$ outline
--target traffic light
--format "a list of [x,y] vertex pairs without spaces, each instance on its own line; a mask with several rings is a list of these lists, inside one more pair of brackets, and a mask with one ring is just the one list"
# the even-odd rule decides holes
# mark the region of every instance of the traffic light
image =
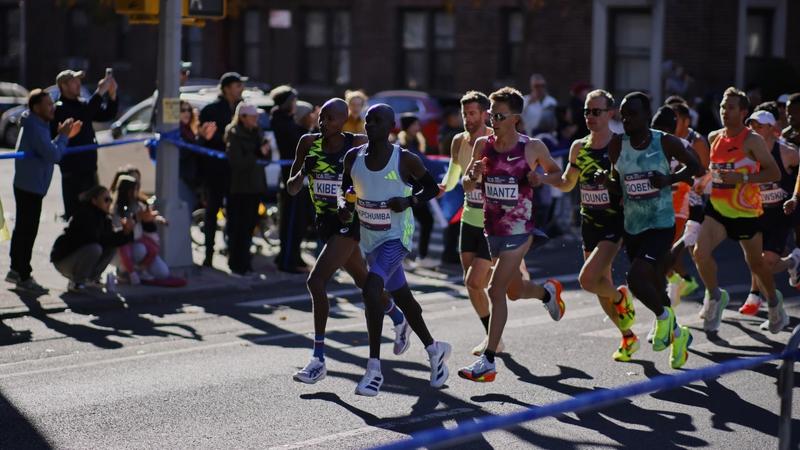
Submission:
[[115,0],[115,12],[120,14],[137,15],[158,15],[159,11],[159,0]]
[[225,18],[226,12],[227,0],[183,0],[183,14],[184,18],[220,20]]

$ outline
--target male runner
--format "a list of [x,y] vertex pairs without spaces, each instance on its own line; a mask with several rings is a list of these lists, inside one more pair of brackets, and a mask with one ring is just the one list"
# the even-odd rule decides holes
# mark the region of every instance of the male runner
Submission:
[[[759,218],[760,228],[763,232],[763,242],[762,257],[767,270],[773,274],[784,271],[797,262],[791,257],[782,261],[781,257],[786,249],[787,239],[792,227],[792,216],[784,213],[783,208],[784,202],[794,187],[798,165],[800,161],[797,148],[779,141],[780,132],[777,121],[780,113],[775,102],[767,102],[759,105],[745,122],[749,128],[763,138],[781,174],[778,182],[763,183],[759,186],[764,213]],[[739,309],[740,313],[746,315],[756,315],[764,302],[755,276],[751,274],[751,290],[745,302]]]
[[621,344],[611,357],[618,361],[629,361],[640,345],[637,337],[631,328],[635,320],[633,298],[626,286],[614,287],[611,272],[613,262],[619,250],[623,233],[623,212],[620,193],[609,192],[608,188],[595,182],[596,175],[610,171],[611,165],[608,156],[608,145],[613,135],[609,123],[615,112],[615,101],[612,95],[604,90],[594,90],[587,94],[583,112],[590,134],[573,142],[569,154],[569,161],[560,184],[555,185],[563,192],[569,192],[579,184],[581,197],[580,210],[584,263],[578,279],[582,289],[597,295],[602,308],[622,334]]
[[777,334],[788,321],[783,305],[783,295],[775,287],[773,275],[764,263],[762,255],[763,243],[758,218],[763,212],[759,184],[780,181],[780,171],[763,139],[743,125],[749,109],[749,99],[745,93],[731,86],[724,93],[720,108],[720,113],[724,127],[711,133],[709,139],[711,146],[712,194],[693,254],[695,262],[706,288],[706,293],[700,314],[704,321],[704,329],[708,332],[716,332],[719,328],[723,312],[729,301],[728,293],[718,286],[716,263],[711,252],[727,237],[739,241],[744,253],[745,260],[758,281],[761,293],[768,301],[769,331]]
[[[338,218],[337,196],[341,186],[344,156],[350,148],[366,143],[366,136],[341,132],[348,115],[348,106],[344,100],[336,98],[326,102],[320,111],[319,120],[320,133],[307,134],[299,141],[287,188],[288,193],[294,196],[302,189],[304,178],[309,178],[309,191],[316,214],[316,225],[320,239],[325,244],[307,280],[307,286],[312,299],[315,332],[313,352],[310,362],[302,369],[294,374],[294,380],[312,384],[324,378],[326,374],[324,351],[324,340],[329,308],[326,286],[329,280],[339,268],[344,268],[359,288],[363,288],[367,275],[366,265],[358,248],[359,232],[358,223],[344,224]],[[408,337],[411,331],[402,313],[384,291],[382,298],[386,313],[392,318],[395,329],[394,353],[399,355],[406,351],[410,343]]]
[[[438,186],[419,158],[411,152],[389,142],[389,135],[395,124],[394,110],[386,104],[377,104],[368,109],[365,125],[368,137],[368,144],[354,148],[345,155],[342,188],[338,199],[340,219],[347,224],[353,217],[344,194],[354,188],[357,199],[355,207],[360,225],[361,247],[366,254],[369,272],[362,290],[365,302],[370,348],[366,373],[356,388],[356,395],[377,396],[383,381],[380,364],[380,343],[384,310],[380,305],[382,291],[388,290],[406,316],[410,326],[426,347],[431,365],[430,385],[437,388],[443,386],[449,375],[446,363],[452,348],[447,342],[434,341],[422,316],[422,310],[409,289],[402,266],[402,261],[410,253],[414,227],[414,221],[410,207],[434,198],[439,191]],[[420,186],[420,190],[412,193],[411,183]]]
[[[609,143],[609,154],[618,187],[624,187],[623,194],[625,245],[631,264],[627,277],[628,285],[634,295],[642,301],[656,316],[656,332],[652,343],[654,351],[662,351],[671,345],[670,360],[671,367],[677,369],[685,364],[692,339],[689,329],[678,325],[676,316],[665,291],[666,269],[670,261],[670,250],[674,235],[675,218],[672,206],[671,185],[678,182],[688,182],[700,169],[699,162],[684,146],[678,138],[650,128],[650,99],[645,93],[634,92],[625,96],[620,109],[625,135],[614,136]],[[670,159],[678,160],[684,167],[670,174]]]
[[[786,117],[787,127],[783,129],[782,136],[787,142],[797,147],[800,147],[800,93],[795,93],[788,96],[786,103]],[[800,243],[800,212],[793,209],[792,213],[794,229],[795,241]]]
[[[505,87],[491,94],[490,121],[495,134],[476,140],[471,163],[463,180],[465,192],[472,192],[480,181],[484,199],[484,230],[488,240],[490,254],[495,267],[490,279],[488,293],[492,304],[488,343],[482,355],[472,364],[459,370],[459,376],[472,381],[491,382],[496,377],[495,356],[507,318],[506,294],[513,298],[541,298],[553,320],[561,320],[565,307],[561,296],[562,286],[557,280],[549,280],[542,286],[528,280],[523,281],[519,266],[532,243],[535,230],[533,219],[533,185],[542,182],[555,185],[560,182],[562,174],[543,142],[518,133],[516,129],[523,107],[523,97],[516,89]],[[531,173],[540,165],[546,174],[541,177]]]

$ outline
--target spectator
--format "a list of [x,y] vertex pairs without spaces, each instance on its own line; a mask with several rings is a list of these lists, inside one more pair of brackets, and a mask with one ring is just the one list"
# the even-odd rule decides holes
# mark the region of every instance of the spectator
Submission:
[[450,151],[452,140],[456,135],[464,130],[461,116],[460,109],[456,108],[450,108],[445,111],[443,123],[439,131],[439,142],[438,155],[450,155]]
[[[205,203],[206,201],[204,224],[205,246],[205,255],[203,266],[212,267],[217,226],[217,213],[224,206],[229,192],[230,180],[229,166],[226,160],[208,156],[203,158],[202,174],[205,182]],[[219,84],[220,88],[220,94],[216,101],[204,107],[200,114],[200,123],[212,122],[217,126],[210,139],[200,135],[200,141],[204,146],[221,152],[225,152],[224,131],[233,118],[235,109],[241,100],[246,78],[235,72],[227,72],[221,76]]]
[[787,126],[782,133],[784,139],[796,146],[800,146],[800,93],[794,93],[788,96],[786,104]]
[[[200,189],[201,182],[200,171],[200,165],[202,161],[202,156],[185,148],[180,148],[179,171],[179,188],[180,198],[187,204],[189,211],[193,211],[197,205],[197,193]],[[185,101],[180,100],[180,123],[179,128],[181,140],[190,143],[197,143],[210,140],[216,132],[218,126],[213,122],[206,122],[200,125],[198,111]]]
[[[117,83],[112,74],[107,72],[104,78],[99,81],[97,89],[88,101],[80,99],[81,81],[84,76],[84,71],[64,70],[57,75],[56,83],[60,91],[60,96],[55,109],[55,120],[50,123],[51,138],[58,134],[57,125],[70,117],[85,124],[77,135],[69,139],[68,146],[79,146],[97,144],[92,122],[104,122],[113,120],[116,116],[118,108],[117,95]],[[65,211],[64,218],[68,221],[78,204],[80,194],[97,185],[97,150],[91,150],[64,156],[59,163],[62,177],[62,193]]]
[[[279,270],[291,273],[309,272],[309,268],[302,259],[300,248],[301,244],[314,213],[307,187],[304,187],[298,195],[290,196],[286,190],[290,170],[290,166],[283,166],[282,171],[283,184],[279,196],[279,232],[281,244],[280,251],[276,258],[276,264]],[[269,93],[275,103],[271,112],[272,126],[280,155],[280,159],[293,161],[299,139],[308,131],[294,121],[297,104],[297,91],[287,84],[275,88]]]
[[525,132],[529,137],[539,133],[541,128],[555,129],[555,108],[557,105],[557,101],[547,93],[547,84],[545,78],[540,74],[533,74],[530,78],[530,93],[523,99],[525,100],[522,115],[522,120]]
[[673,95],[682,96],[686,96],[690,88],[693,81],[692,77],[688,74],[683,66],[679,64],[672,64],[672,66],[668,72],[665,82],[665,94],[668,96]]
[[10,270],[5,278],[7,282],[15,284],[17,289],[36,294],[44,294],[49,291],[37,283],[31,275],[32,271],[31,262],[33,248],[38,231],[43,199],[49,188],[55,164],[60,161],[69,138],[77,135],[82,130],[82,122],[69,118],[56,125],[56,138],[51,141],[49,128],[54,119],[55,109],[52,99],[49,94],[40,89],[35,89],[30,92],[28,99],[28,110],[22,115],[22,127],[17,150],[25,153],[25,158],[15,160],[15,170],[13,189],[16,205],[16,221],[10,245]]
[[139,179],[131,175],[120,175],[113,211],[114,218],[121,223],[132,223],[132,242],[119,247],[117,265],[120,282],[128,284],[138,284],[142,282],[151,282],[155,280],[164,280],[170,276],[169,268],[159,255],[160,247],[157,227],[158,223],[165,224],[166,220],[150,207],[142,198]]
[[296,123],[308,132],[313,132],[317,128],[320,108],[317,105],[316,107],[309,102],[298,100],[294,117]]
[[250,248],[253,231],[258,221],[258,209],[260,200],[267,190],[264,169],[256,162],[267,157],[268,147],[258,124],[258,108],[243,101],[238,105],[235,117],[226,129],[225,138],[232,179],[228,208],[229,268],[233,274],[242,275],[252,271]]
[[345,100],[348,105],[349,114],[342,131],[352,133],[365,134],[365,122],[362,113],[368,101],[368,97],[363,90],[347,90],[345,93]]
[[781,130],[785,129],[788,125],[786,105],[788,104],[789,94],[782,94],[776,99],[779,109],[779,117],[777,125]]
[[[416,221],[420,223],[417,257],[416,265],[425,268],[432,268],[438,266],[440,262],[428,257],[429,244],[433,228],[434,219],[428,202],[419,202],[416,206],[412,207],[413,214]],[[397,139],[397,144],[406,149],[416,154],[426,165],[430,164],[425,155],[426,151],[426,142],[421,130],[421,123],[418,117],[412,114],[404,114],[401,118],[401,130],[398,134]],[[414,192],[417,191],[415,187]]]
[[68,287],[69,292],[83,292],[87,286],[101,288],[100,277],[112,259],[117,248],[129,243],[132,239],[132,232],[135,224],[133,220],[125,219],[121,221],[121,230],[115,232],[110,215],[112,200],[109,190],[102,186],[95,186],[81,195],[79,205],[62,235],[57,238],[51,252],[51,261],[59,272],[69,280]]
[[571,97],[568,104],[569,123],[574,124],[576,128],[573,134],[575,139],[588,135],[589,131],[583,115],[584,102],[587,95],[593,88],[591,84],[586,82],[577,82],[570,88]]

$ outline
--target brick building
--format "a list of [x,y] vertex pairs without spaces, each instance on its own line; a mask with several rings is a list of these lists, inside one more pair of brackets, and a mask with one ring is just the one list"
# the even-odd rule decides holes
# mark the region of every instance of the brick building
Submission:
[[[183,54],[194,63],[193,76],[214,78],[226,70],[236,70],[270,84],[290,83],[298,86],[306,97],[315,99],[338,95],[348,87],[361,87],[370,92],[392,88],[416,88],[438,93],[455,93],[474,88],[486,90],[508,83],[526,90],[529,74],[539,71],[548,79],[552,95],[565,99],[571,84],[582,81],[609,88],[617,94],[641,88],[662,99],[666,73],[680,66],[693,78],[686,94],[692,96],[720,90],[729,85],[760,84],[765,98],[800,87],[800,35],[790,33],[788,24],[800,22],[800,2],[785,0],[298,0],[230,0],[229,18],[198,28],[184,28]],[[126,18],[114,14],[108,0],[0,0],[0,80],[23,81],[28,87],[51,84],[57,71],[66,66],[89,70],[91,80],[101,77],[105,66],[113,66],[128,101],[135,101],[153,92],[158,38],[156,26],[128,25]]]

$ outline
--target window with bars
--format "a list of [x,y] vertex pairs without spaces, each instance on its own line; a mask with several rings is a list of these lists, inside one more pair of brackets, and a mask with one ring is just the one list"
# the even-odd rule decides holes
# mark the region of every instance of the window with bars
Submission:
[[517,10],[508,9],[504,11],[502,28],[503,32],[502,47],[502,53],[500,61],[501,66],[499,73],[501,77],[510,77],[514,75],[515,69],[519,67],[522,56],[522,49],[524,41],[524,16],[522,12]]
[[650,49],[652,22],[652,16],[649,10],[638,10],[619,9],[610,11],[609,55],[610,59],[608,80],[612,83],[611,88],[614,92],[625,93],[636,90],[647,91],[650,84]]
[[403,11],[401,15],[402,21],[402,35],[401,39],[402,57],[402,80],[404,85],[411,89],[431,88],[440,89],[446,89],[452,86],[454,79],[455,20],[452,14],[442,11]]
[[345,85],[350,82],[351,15],[349,11],[318,10],[306,12],[304,22],[304,57],[302,63],[303,80],[308,83],[325,85],[330,84]]
[[261,12],[258,10],[247,10],[244,15],[244,34],[243,38],[244,52],[244,69],[247,76],[257,79],[261,78],[260,50],[261,18]]
[[746,20],[746,57],[767,57],[772,56],[772,29],[774,14],[774,9],[763,8],[757,9],[748,9]]

